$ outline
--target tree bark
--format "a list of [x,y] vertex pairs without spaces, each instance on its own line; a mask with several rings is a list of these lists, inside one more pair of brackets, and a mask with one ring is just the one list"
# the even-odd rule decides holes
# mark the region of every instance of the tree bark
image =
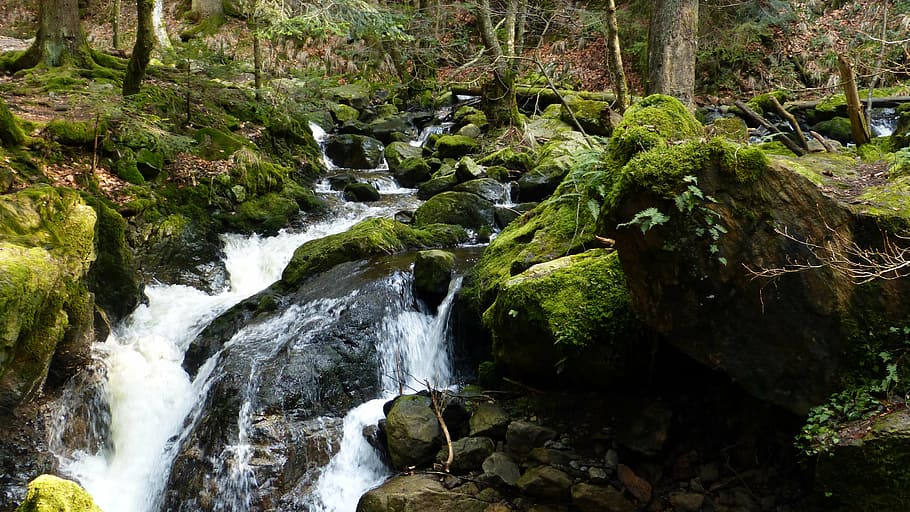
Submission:
[[607,9],[607,58],[608,68],[611,76],[612,88],[616,98],[614,105],[614,109],[620,113],[624,112],[627,106],[628,91],[626,78],[623,67],[616,15],[615,0],[608,0]]
[[647,88],[648,94],[660,93],[676,97],[690,108],[694,107],[695,66],[697,46],[698,0],[655,0],[649,28],[648,47],[648,81]]
[[[477,15],[478,26],[483,43],[492,60],[493,68],[493,77],[483,88],[482,102],[484,110],[490,123],[495,126],[517,125],[519,121],[517,102],[515,93],[513,64],[504,53],[493,26],[489,0],[481,0],[479,4],[479,11]],[[510,29],[514,31],[514,23]]]
[[115,50],[119,50],[122,44],[121,39],[120,21],[121,13],[121,0],[113,0],[112,5],[112,46]]
[[35,40],[31,47],[8,68],[9,72],[33,67],[42,64],[54,67],[72,63],[86,67],[94,64],[91,53],[81,27],[78,11],[78,0],[41,0],[39,4],[39,12],[38,27]]
[[845,95],[847,106],[847,113],[851,123],[851,130],[854,140],[857,146],[869,143],[871,139],[869,127],[866,120],[854,77],[852,68],[850,64],[843,55],[838,55],[838,66]]
[[262,98],[262,57],[261,42],[258,30],[258,23],[254,23],[252,28],[254,67],[254,76],[255,98],[257,102],[261,102]]
[[122,92],[125,97],[138,93],[150,59],[155,39],[152,15],[154,0],[137,0],[137,37],[124,79]]
[[172,47],[164,22],[163,6],[164,0],[154,0],[153,14],[152,19],[157,46],[161,50],[170,50]]

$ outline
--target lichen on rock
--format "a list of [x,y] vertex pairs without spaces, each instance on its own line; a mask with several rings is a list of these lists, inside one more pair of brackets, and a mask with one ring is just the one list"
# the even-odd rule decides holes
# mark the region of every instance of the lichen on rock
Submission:
[[26,500],[17,508],[15,512],[103,512],[95,503],[90,494],[75,482],[46,474],[37,477],[29,483]]

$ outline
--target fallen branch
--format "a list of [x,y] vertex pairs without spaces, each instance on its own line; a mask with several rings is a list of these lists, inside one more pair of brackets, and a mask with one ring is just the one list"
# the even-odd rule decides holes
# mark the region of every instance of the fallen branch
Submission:
[[444,464],[444,469],[446,473],[449,473],[454,457],[453,445],[449,431],[442,415],[441,410],[437,396],[437,392],[430,386],[429,381],[426,381],[426,385],[430,395],[434,411],[445,438],[448,450],[448,456]]
[[823,146],[827,153],[835,153],[837,152],[833,146],[820,134],[814,130],[810,130],[810,135]]
[[749,121],[750,119],[754,124],[758,124],[771,132],[789,149],[798,156],[802,156],[806,154],[805,150],[763,117],[754,111],[741,101],[738,100],[733,103]]
[[809,151],[809,147],[806,139],[798,122],[795,117],[782,106],[774,95],[770,95],[771,104],[775,110],[782,118],[786,120],[793,130],[796,136],[798,144],[808,153]]

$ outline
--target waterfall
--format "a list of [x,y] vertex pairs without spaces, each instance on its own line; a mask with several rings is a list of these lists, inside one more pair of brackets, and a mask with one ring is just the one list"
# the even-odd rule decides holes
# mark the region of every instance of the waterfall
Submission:
[[[390,476],[390,472],[380,459],[376,450],[369,445],[362,430],[383,418],[383,404],[398,394],[400,383],[406,393],[425,389],[427,381],[436,388],[452,385],[452,360],[446,334],[449,316],[454,296],[461,284],[460,276],[451,282],[448,294],[438,309],[436,315],[419,311],[402,311],[396,317],[386,318],[381,328],[384,342],[379,347],[383,385],[383,397],[369,401],[350,411],[345,417],[342,443],[339,451],[319,478],[309,509],[314,512],[353,512],[361,495],[368,490],[379,485]],[[400,280],[395,284],[407,292],[411,282]]]

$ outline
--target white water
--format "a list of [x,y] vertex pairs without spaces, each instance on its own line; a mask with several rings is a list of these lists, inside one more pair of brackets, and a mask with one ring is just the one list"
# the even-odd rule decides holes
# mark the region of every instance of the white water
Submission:
[[[381,327],[384,342],[378,348],[381,360],[383,396],[365,403],[350,411],[345,417],[342,443],[339,450],[319,478],[310,508],[314,512],[354,512],[360,495],[380,484],[392,474],[363,436],[364,427],[376,424],[383,416],[383,404],[402,390],[406,393],[426,389],[427,383],[438,389],[452,385],[452,362],[446,335],[449,315],[454,295],[461,285],[461,277],[451,282],[449,292],[435,315],[417,311],[402,311],[396,317],[386,318]],[[400,288],[411,285],[408,280],[399,279],[393,284]]]

